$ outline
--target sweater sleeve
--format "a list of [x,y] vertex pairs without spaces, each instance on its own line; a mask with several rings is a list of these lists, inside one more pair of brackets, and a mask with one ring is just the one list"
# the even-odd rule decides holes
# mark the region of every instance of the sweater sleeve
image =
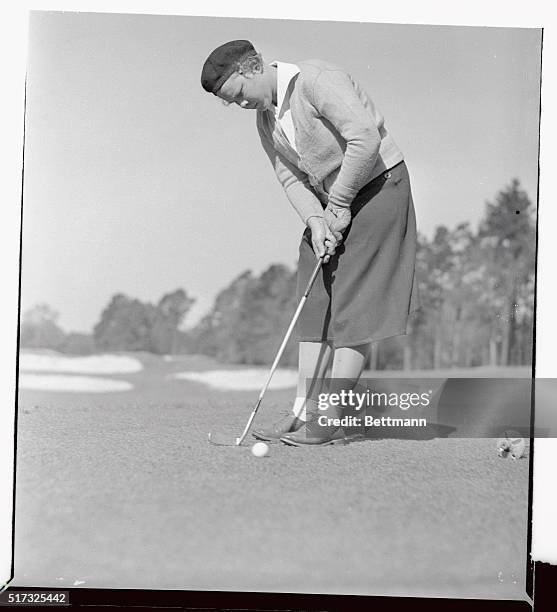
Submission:
[[344,157],[337,177],[329,192],[329,202],[339,206],[349,207],[360,189],[371,180],[380,149],[381,139],[380,132],[373,118],[360,99],[349,75],[341,70],[323,70],[314,81],[313,92],[313,104],[321,116],[328,120],[346,142]]
[[273,144],[258,125],[258,131],[264,149],[275,171],[276,175],[284,190],[288,199],[304,223],[305,225],[310,216],[318,216],[323,217],[323,208],[320,201],[310,185],[307,175],[290,162],[274,148]]

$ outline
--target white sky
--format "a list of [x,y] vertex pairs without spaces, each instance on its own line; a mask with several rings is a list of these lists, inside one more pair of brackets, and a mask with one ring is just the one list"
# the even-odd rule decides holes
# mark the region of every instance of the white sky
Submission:
[[60,323],[65,330],[90,331],[110,297],[118,291],[153,302],[166,292],[181,287],[199,300],[188,322],[192,323],[210,307],[217,292],[248,267],[257,273],[279,261],[294,267],[302,225],[281,191],[257,137],[254,112],[224,106],[203,91],[198,80],[204,59],[215,46],[234,38],[249,38],[267,59],[290,61],[318,57],[344,66],[365,86],[385,116],[387,126],[406,155],[412,181],[419,231],[429,236],[436,225],[479,220],[486,200],[517,176],[534,202],[536,197],[539,95],[540,30],[534,29],[402,25],[52,12],[34,14],[31,20],[27,91],[22,280],[22,310],[45,301],[61,313]]

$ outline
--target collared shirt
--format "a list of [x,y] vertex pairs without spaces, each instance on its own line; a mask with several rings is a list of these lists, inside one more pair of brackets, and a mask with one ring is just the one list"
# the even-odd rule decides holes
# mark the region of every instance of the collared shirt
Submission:
[[279,124],[288,140],[289,144],[296,152],[295,133],[290,106],[290,93],[295,80],[300,71],[299,67],[294,64],[283,62],[274,61],[269,64],[277,68],[277,103],[276,107],[274,106],[275,119]]
[[[287,140],[287,144],[292,148],[296,157],[298,157],[298,151],[296,147],[295,136],[295,130],[290,107],[290,98],[296,78],[300,72],[300,68],[297,65],[285,62],[274,61],[269,64],[277,68],[277,106],[273,105],[274,119],[279,126]],[[336,177],[337,171],[325,180],[313,186],[318,195],[326,197],[330,187]]]

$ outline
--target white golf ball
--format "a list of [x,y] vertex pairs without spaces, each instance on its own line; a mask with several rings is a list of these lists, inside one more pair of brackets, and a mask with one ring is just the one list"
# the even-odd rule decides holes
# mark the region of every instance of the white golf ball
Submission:
[[269,446],[264,442],[257,442],[252,446],[251,451],[254,456],[259,458],[264,457],[269,453]]

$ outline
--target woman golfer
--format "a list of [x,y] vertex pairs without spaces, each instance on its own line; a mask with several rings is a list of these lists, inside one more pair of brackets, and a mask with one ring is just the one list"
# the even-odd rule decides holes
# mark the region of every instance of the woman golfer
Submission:
[[384,118],[368,95],[344,69],[320,60],[301,61],[296,64],[275,61],[267,64],[249,41],[235,40],[220,46],[211,53],[203,67],[201,79],[203,88],[230,104],[257,111],[257,127],[264,149],[289,200],[306,226],[299,248],[298,297],[302,294],[314,268],[316,256],[323,257],[324,264],[300,316],[299,366],[297,396],[292,409],[271,427],[254,431],[254,437],[263,440],[279,440],[292,445],[323,445],[347,440],[347,433],[331,421],[342,416],[342,407],[329,405],[317,412],[312,390],[306,389],[306,382],[323,379],[332,358],[329,394],[355,386],[361,375],[372,342],[392,336],[405,334],[409,314],[419,306],[415,273],[416,231],[415,216],[408,174],[402,153],[385,127]]

